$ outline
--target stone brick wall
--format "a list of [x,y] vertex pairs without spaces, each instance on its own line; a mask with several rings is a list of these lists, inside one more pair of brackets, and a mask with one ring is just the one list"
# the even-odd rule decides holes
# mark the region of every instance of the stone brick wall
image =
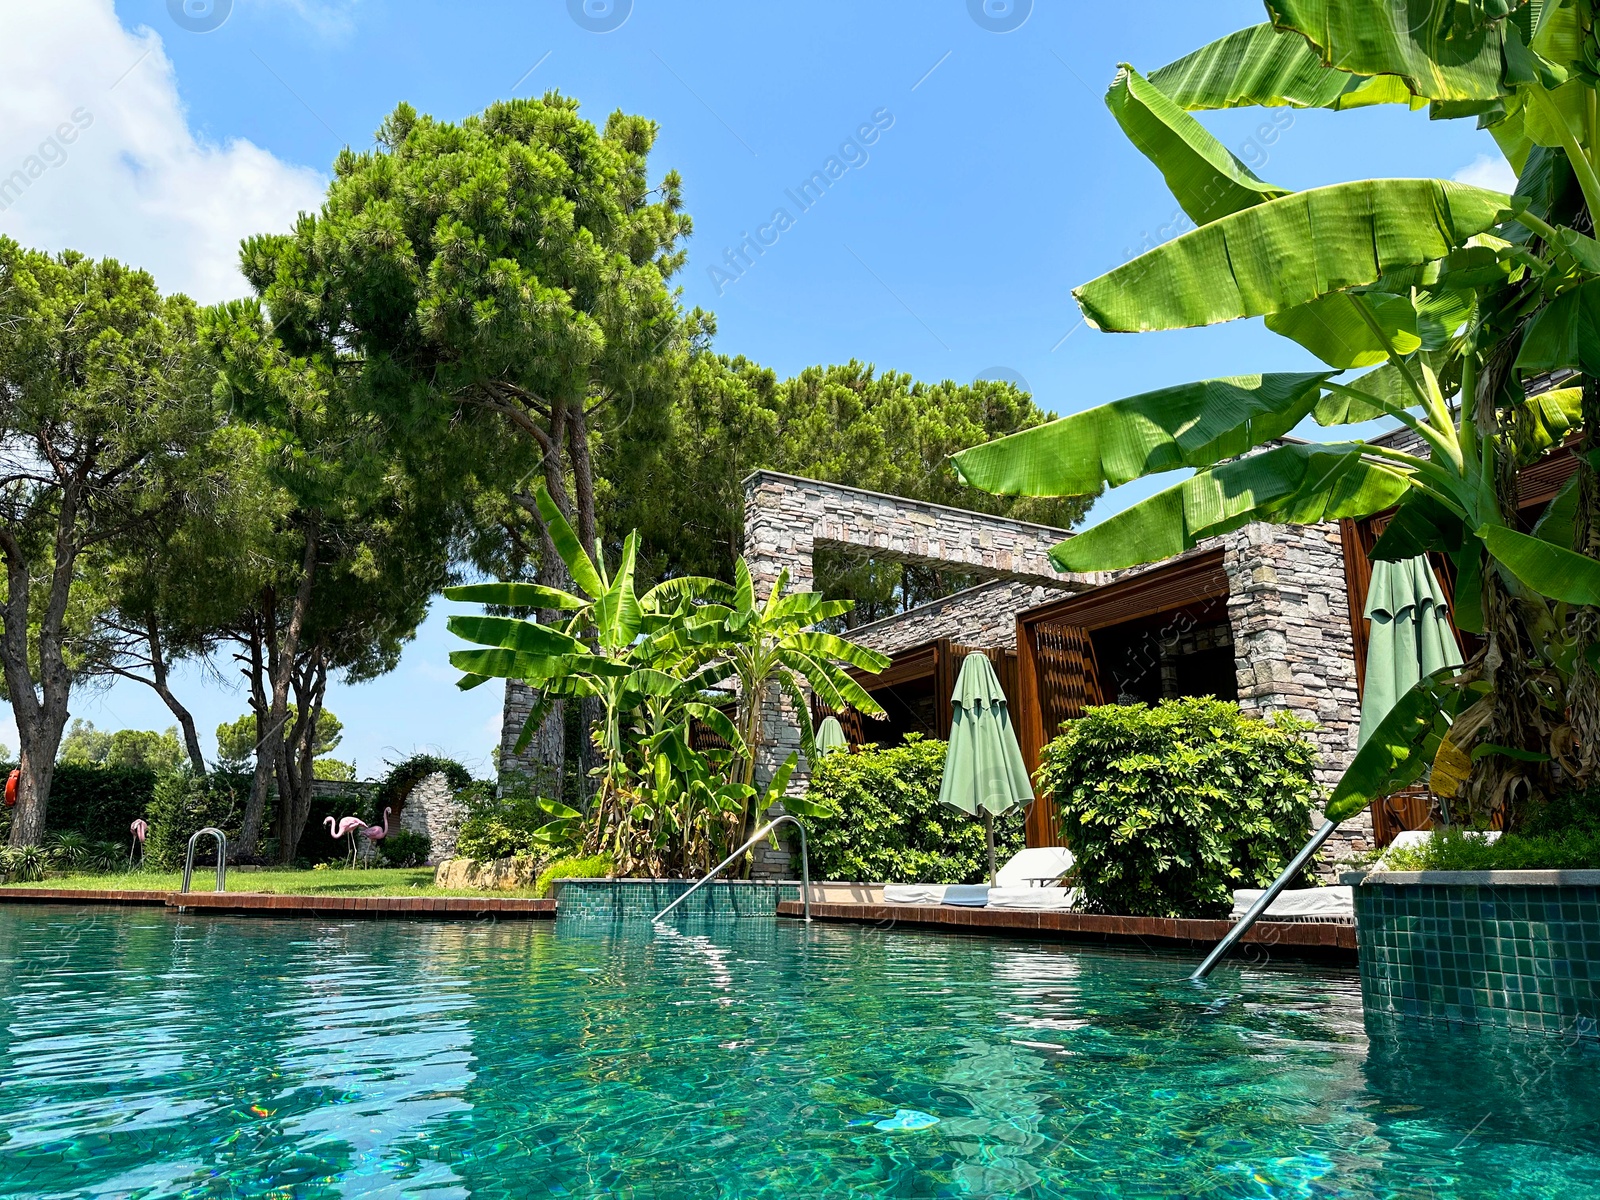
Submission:
[[983,648],[1016,648],[1016,614],[1059,598],[1065,589],[1027,581],[996,580],[970,588],[899,614],[854,628],[850,633],[851,640],[889,654],[945,636],[961,644]]
[[446,778],[442,773],[434,773],[419,781],[405,799],[399,823],[401,829],[427,836],[430,840],[429,864],[433,865],[453,857],[462,811]]
[[[1240,708],[1264,715],[1284,709],[1318,725],[1312,736],[1322,757],[1318,780],[1326,792],[1332,789],[1353,756],[1359,721],[1353,639],[1350,630],[1343,553],[1337,524],[1309,526],[1250,525],[1224,538],[1224,564],[1230,582],[1228,610],[1234,641]],[[1346,822],[1325,846],[1321,874],[1335,879],[1342,863],[1373,844],[1370,812]]]
[[759,591],[763,593],[784,566],[789,568],[791,581],[802,589],[811,586],[813,553],[818,543],[844,544],[869,549],[880,559],[960,566],[989,578],[1026,580],[1061,587],[1086,587],[1098,582],[1098,577],[1062,575],[1047,559],[1049,549],[1068,535],[1059,529],[760,470],[745,479],[744,551]]

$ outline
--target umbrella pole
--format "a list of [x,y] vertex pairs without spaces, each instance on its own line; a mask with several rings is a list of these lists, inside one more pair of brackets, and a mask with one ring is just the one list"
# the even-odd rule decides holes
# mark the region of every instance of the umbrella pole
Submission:
[[984,822],[986,837],[988,867],[991,886],[996,886],[996,857],[993,826],[993,817],[988,809],[984,809]]

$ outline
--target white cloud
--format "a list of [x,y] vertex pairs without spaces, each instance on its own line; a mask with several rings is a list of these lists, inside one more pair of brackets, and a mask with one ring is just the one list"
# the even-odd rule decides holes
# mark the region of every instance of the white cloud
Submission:
[[310,26],[315,33],[328,41],[341,41],[355,30],[355,11],[361,0],[270,0],[275,6],[288,9]]
[[29,246],[53,250],[73,248],[97,257],[111,256],[151,271],[164,291],[184,291],[203,303],[240,295],[249,290],[237,268],[238,242],[251,233],[287,229],[298,212],[319,206],[325,180],[319,171],[285,162],[243,138],[217,144],[197,138],[190,128],[159,33],[145,27],[132,32],[120,24],[110,0],[52,0],[50,4],[10,3],[0,10],[0,233]]
[[1474,161],[1455,173],[1453,177],[1455,181],[1508,193],[1513,192],[1517,185],[1517,174],[1503,155],[1497,154],[1479,154]]

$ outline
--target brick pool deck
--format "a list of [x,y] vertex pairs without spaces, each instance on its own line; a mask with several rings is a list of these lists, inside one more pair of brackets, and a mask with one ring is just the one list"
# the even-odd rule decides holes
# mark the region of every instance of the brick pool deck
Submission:
[[92,889],[8,888],[0,889],[0,903],[14,901],[79,905],[149,906],[195,911],[293,917],[400,917],[418,919],[461,919],[552,920],[556,915],[556,900],[512,897],[359,896],[349,897],[240,892],[101,891]]
[[[1084,942],[1140,944],[1155,948],[1208,948],[1222,939],[1233,923],[1229,920],[1153,918],[1067,912],[958,907],[812,902],[811,913],[814,920],[874,925],[883,928],[898,926],[939,929],[946,932],[1039,937]],[[1356,927],[1331,923],[1261,921],[1247,933],[1241,943],[1268,955],[1280,951],[1287,955],[1355,963],[1357,956]],[[778,906],[779,917],[798,918],[804,915],[799,901],[781,901]]]
[[[557,914],[557,900],[502,897],[315,896],[248,892],[190,892],[0,887],[0,902],[153,907],[193,912],[287,917],[441,919],[554,920]],[[1232,923],[1225,920],[1169,919],[1061,912],[863,903],[812,902],[812,917],[819,921],[940,930],[944,932],[1038,937],[1076,942],[1134,944],[1155,948],[1207,948],[1221,939]],[[1259,953],[1354,963],[1357,958],[1355,926],[1328,923],[1260,922],[1241,943]],[[798,918],[804,914],[800,901],[783,900],[776,905],[779,917]]]

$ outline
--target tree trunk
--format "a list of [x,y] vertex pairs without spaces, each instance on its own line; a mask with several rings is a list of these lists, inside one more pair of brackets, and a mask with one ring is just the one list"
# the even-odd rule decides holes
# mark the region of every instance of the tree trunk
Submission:
[[0,555],[5,561],[8,594],[0,610],[0,661],[18,729],[20,772],[17,803],[13,812],[10,846],[38,846],[44,837],[55,760],[68,717],[68,702],[73,676],[64,659],[64,627],[71,583],[79,550],[76,527],[82,486],[82,469],[63,486],[54,539],[52,572],[46,602],[34,643],[39,670],[37,684],[33,675],[29,643],[33,580],[25,552],[11,529],[0,529]]
[[[1576,743],[1574,782],[1581,788],[1591,787],[1600,777],[1600,675],[1590,661],[1590,652],[1600,641],[1600,609],[1575,606],[1569,617],[1578,652],[1568,693],[1569,717]],[[1574,518],[1574,548],[1578,553],[1600,560],[1600,478],[1586,456],[1600,449],[1600,380],[1584,375],[1582,403],[1583,438],[1578,450],[1578,503]]]
[[[1537,690],[1533,684],[1532,652],[1515,599],[1492,559],[1483,552],[1483,608],[1485,647],[1481,666],[1495,703],[1485,742],[1544,754],[1550,748]],[[1506,829],[1514,829],[1529,803],[1548,789],[1549,771],[1541,764],[1519,761],[1502,754],[1486,754],[1475,762],[1463,793],[1473,822],[1484,825],[1498,812]],[[1490,440],[1505,432],[1514,441],[1517,430],[1503,430],[1495,401],[1510,369],[1517,343],[1509,340],[1496,344],[1478,379],[1474,413],[1480,438]],[[1517,504],[1516,449],[1502,436],[1495,466],[1494,488],[1502,520],[1513,527]]]
[[313,793],[314,770],[313,766],[317,724],[319,720],[326,688],[326,670],[322,648],[318,646],[297,670],[293,681],[296,705],[296,719],[281,747],[279,778],[280,783],[279,836],[280,859],[286,864],[293,863],[309,816]]
[[[258,739],[255,772],[250,799],[240,837],[240,855],[256,855],[266,809],[267,792],[272,782],[280,780],[280,765],[284,743],[283,731],[287,723],[288,697],[294,665],[311,600],[319,542],[317,525],[314,519],[307,530],[301,577],[294,598],[288,622],[280,640],[277,629],[277,597],[271,588],[263,594],[261,634],[266,648],[266,681],[270,687],[270,700],[267,710],[266,728]],[[286,861],[280,844],[279,861]],[[280,829],[280,840],[288,840]]]
[[193,716],[169,688],[169,667],[163,654],[159,627],[153,614],[147,619],[147,633],[153,675],[150,684],[177,720],[182,733],[186,750],[192,767],[197,775],[205,776],[207,769]]

